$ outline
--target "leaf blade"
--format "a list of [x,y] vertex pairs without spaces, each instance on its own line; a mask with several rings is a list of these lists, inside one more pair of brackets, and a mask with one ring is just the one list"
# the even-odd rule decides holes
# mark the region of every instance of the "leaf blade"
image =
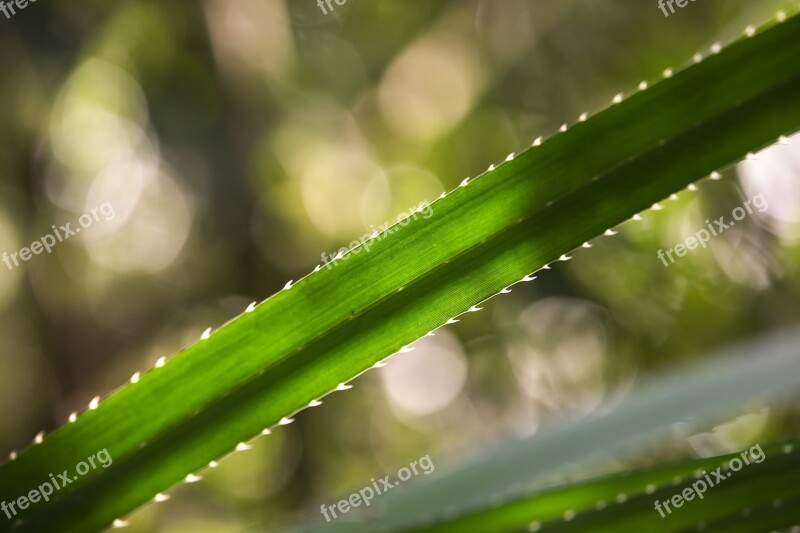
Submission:
[[[800,83],[800,43],[795,39],[800,23],[796,16],[642,91],[460,188],[434,204],[435,216],[395,226],[392,234],[373,242],[369,254],[353,255],[335,267],[320,269],[242,316],[121,390],[0,469],[0,499],[15,498],[23,485],[74,464],[105,447],[116,461],[112,469],[91,473],[63,491],[59,501],[31,507],[25,514],[23,528],[49,527],[67,531],[103,527],[261,431],[370,368],[376,362],[598,234],[711,171],[798,128],[800,111],[793,97]],[[706,150],[702,143],[707,136],[720,140]]]

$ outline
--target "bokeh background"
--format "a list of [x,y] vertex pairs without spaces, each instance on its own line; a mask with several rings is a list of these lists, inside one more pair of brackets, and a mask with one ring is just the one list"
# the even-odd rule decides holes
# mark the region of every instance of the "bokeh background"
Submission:
[[[430,200],[587,111],[602,110],[615,95],[689,62],[694,53],[736,38],[748,24],[764,22],[795,2],[702,0],[665,19],[654,0],[349,0],[325,16],[313,0],[247,0],[161,1],[38,0],[0,26],[0,252],[11,253],[107,201],[117,214],[11,271],[0,265],[0,453],[26,447],[40,430],[52,431],[96,395],[105,395],[164,357],[194,342],[205,328],[218,325],[313,269],[328,254],[424,200]],[[255,442],[252,450],[230,456],[199,483],[173,488],[170,502],[148,505],[133,516],[129,531],[226,532],[275,528],[319,515],[319,507],[428,453],[437,466],[509,436],[535,434],[547,420],[575,420],[621,397],[642,378],[735,341],[800,321],[800,142],[772,148],[755,160],[724,170],[722,181],[707,181],[605,239],[475,313],[381,369],[358,378],[353,389],[299,415],[295,423]],[[740,416],[706,433],[676,439],[629,459],[632,465],[686,455],[705,455],[799,433],[800,412],[755,404]],[[656,255],[657,250],[671,247],[759,192],[770,206],[666,269]]]

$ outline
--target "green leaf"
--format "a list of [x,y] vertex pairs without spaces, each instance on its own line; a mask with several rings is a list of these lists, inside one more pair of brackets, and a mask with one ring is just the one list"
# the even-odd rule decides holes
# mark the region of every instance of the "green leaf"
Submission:
[[[432,533],[469,531],[474,533],[585,531],[601,532],[680,531],[704,524],[704,531],[726,528],[737,525],[741,531],[766,530],[790,526],[798,520],[797,508],[777,517],[770,517],[771,526],[764,526],[762,512],[772,514],[782,507],[787,511],[791,510],[792,501],[800,497],[797,469],[800,465],[800,450],[796,442],[762,447],[763,459],[757,463],[747,451],[709,458],[691,460],[553,488],[503,503],[490,509],[424,528],[412,529]],[[663,502],[692,486],[698,480],[704,480],[697,488],[703,491],[703,499],[694,496],[677,507],[664,508]],[[737,472],[728,469],[731,458],[739,458],[741,466]],[[712,472],[719,467],[723,478],[721,482]],[[751,464],[741,464],[742,453],[746,454]],[[655,506],[656,500],[662,502],[660,514]]]
[[[57,499],[32,505],[19,515],[18,530],[86,531],[104,527],[251,438],[302,409],[420,337],[589,240],[693,182],[797,129],[800,124],[800,42],[797,38],[800,20],[795,16],[706,58],[530,149],[434,203],[431,218],[417,217],[350,252],[336,267],[320,269],[246,313],[108,398],[0,468],[0,500],[11,500],[98,451],[106,448],[115,461],[111,468],[94,470],[58,492]],[[7,529],[12,521],[1,520],[0,528]]]
[[[332,524],[302,531],[325,531],[370,532],[402,530],[447,522],[449,516],[494,516],[493,509],[498,501],[507,501],[522,496],[522,501],[528,501],[530,493],[543,487],[547,479],[578,468],[586,468],[612,459],[623,459],[646,445],[669,440],[678,424],[686,431],[703,429],[753,403],[789,397],[800,392],[800,329],[771,334],[756,340],[739,344],[670,371],[641,384],[614,407],[600,407],[594,415],[572,423],[543,429],[535,435],[501,444],[449,471],[439,468],[435,476],[420,478],[417,483],[406,484],[374,502],[369,509],[359,509],[370,516],[380,507],[380,517],[365,521],[356,510]],[[503,512],[497,525],[487,520],[489,530],[500,529],[505,517]],[[544,519],[527,517],[528,521]]]

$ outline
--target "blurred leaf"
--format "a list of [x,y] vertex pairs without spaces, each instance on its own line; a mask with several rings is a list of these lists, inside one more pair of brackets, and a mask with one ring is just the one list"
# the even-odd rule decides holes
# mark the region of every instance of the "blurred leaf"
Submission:
[[[657,532],[679,531],[703,523],[706,531],[737,524],[743,532],[791,526],[797,519],[797,509],[771,518],[769,526],[765,526],[761,512],[776,513],[775,499],[783,499],[782,505],[788,512],[800,494],[797,470],[800,465],[800,450],[797,442],[790,444],[777,444],[761,448],[765,459],[742,466],[738,472],[726,471],[729,459],[742,457],[738,452],[717,457],[692,460],[633,471],[620,475],[576,483],[539,492],[528,497],[507,502],[492,509],[426,528],[414,528],[413,531],[491,533],[530,531]],[[662,506],[663,518],[655,507],[655,501],[664,502],[693,484],[707,473],[712,481],[720,484],[711,486],[703,480],[705,490],[703,497],[685,501],[679,509],[670,506],[671,514]],[[711,473],[719,467],[725,479],[723,484]]]
[[[736,346],[712,357],[675,370],[632,393],[622,403],[607,414],[598,415],[495,448],[455,470],[394,491],[377,505],[386,504],[385,513],[379,520],[366,524],[364,531],[386,531],[414,524],[418,526],[445,516],[461,515],[492,507],[492,502],[529,493],[532,488],[541,488],[543,476],[564,471],[567,466],[583,465],[619,457],[659,438],[668,438],[674,424],[690,420],[693,427],[713,422],[756,400],[773,399],[800,389],[800,330],[793,330]],[[342,524],[349,531],[358,531],[358,523]],[[348,518],[358,519],[353,512]],[[494,514],[488,510],[479,514]]]

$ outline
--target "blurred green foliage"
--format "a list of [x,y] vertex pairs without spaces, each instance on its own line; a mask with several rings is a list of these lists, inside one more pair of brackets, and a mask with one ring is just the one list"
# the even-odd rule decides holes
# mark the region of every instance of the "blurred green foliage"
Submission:
[[[196,339],[208,325],[217,325],[314,268],[319,259],[422,200],[434,198],[582,113],[604,108],[613,96],[690,59],[694,53],[737,37],[747,24],[765,21],[791,2],[706,0],[665,19],[654,1],[530,0],[349,1],[325,16],[312,0],[207,0],[200,2],[38,1],[0,26],[0,251],[14,251],[105,201],[113,203],[118,216],[12,271],[0,269],[0,451],[24,447],[39,430],[56,428],[74,411]],[[299,416],[296,424],[226,460],[200,484],[178,488],[169,504],[143,508],[131,523],[133,531],[235,531],[253,523],[274,525],[317,512],[318,504],[428,452],[438,462],[505,433],[530,434],[548,417],[582,417],[644,375],[727,342],[799,321],[800,153],[795,142],[724,172],[724,179],[668,204],[668,208],[624,231],[457,324],[426,349],[359,380],[353,390]],[[637,463],[691,453],[706,455],[758,440],[798,434],[798,413],[754,408],[750,413],[717,429],[631,459]],[[771,208],[666,269],[655,255],[760,191]]]

